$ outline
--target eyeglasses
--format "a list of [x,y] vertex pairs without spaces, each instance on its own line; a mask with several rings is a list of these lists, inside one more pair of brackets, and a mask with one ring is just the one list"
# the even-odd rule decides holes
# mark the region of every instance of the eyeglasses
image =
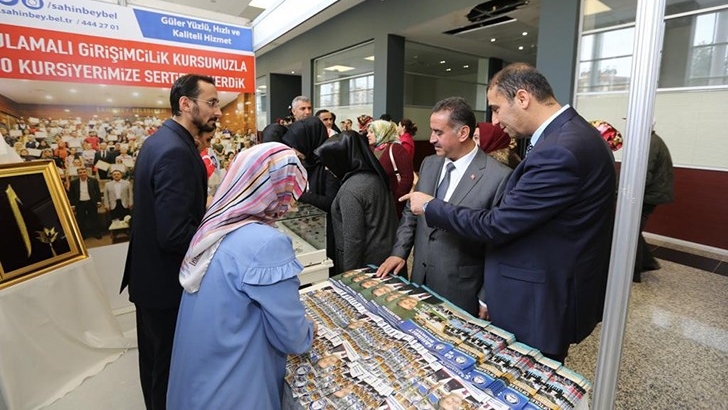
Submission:
[[197,101],[201,101],[206,103],[210,108],[219,108],[220,106],[220,102],[218,99],[214,99],[206,100],[196,98],[188,97],[188,98],[197,102]]

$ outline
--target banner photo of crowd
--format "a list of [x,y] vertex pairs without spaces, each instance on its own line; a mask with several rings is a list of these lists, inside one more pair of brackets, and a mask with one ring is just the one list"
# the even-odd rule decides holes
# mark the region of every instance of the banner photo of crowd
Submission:
[[50,3],[39,0],[31,3],[19,2],[4,7],[0,36],[0,129],[6,149],[19,161],[50,161],[56,167],[86,247],[102,246],[128,240],[133,202],[135,160],[145,142],[167,118],[172,116],[169,98],[171,86],[178,77],[191,73],[214,77],[222,114],[214,132],[195,137],[202,157],[209,165],[208,176],[212,187],[221,180],[227,166],[236,154],[257,142],[255,103],[255,62],[250,28],[138,7],[70,0]]

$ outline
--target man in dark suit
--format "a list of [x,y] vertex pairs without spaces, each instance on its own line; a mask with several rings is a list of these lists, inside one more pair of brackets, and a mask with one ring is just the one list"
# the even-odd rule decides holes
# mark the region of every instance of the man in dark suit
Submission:
[[98,206],[101,202],[101,194],[98,181],[94,178],[88,176],[88,170],[84,167],[77,168],[78,178],[71,181],[68,194],[69,200],[74,209],[79,228],[84,239],[91,236],[101,239],[101,228],[98,213]]
[[[109,150],[106,142],[101,142],[99,145],[99,150],[95,153],[94,160],[94,166],[99,162],[97,161],[102,161],[108,164],[115,164],[115,155],[113,150]],[[98,177],[101,179],[108,179],[109,175],[108,171],[99,169],[98,172]]]
[[485,262],[484,283],[480,299],[488,306],[481,309],[481,316],[489,315],[493,324],[514,333],[518,340],[541,350],[547,356],[563,362],[571,343],[577,343],[589,335],[602,316],[608,271],[616,192],[616,179],[613,156],[598,132],[571,107],[559,105],[547,80],[533,66],[517,62],[506,67],[491,79],[487,93],[489,105],[493,112],[493,123],[500,126],[510,135],[519,138],[531,136],[531,148],[509,179],[501,203],[489,210],[477,210],[453,205],[419,192],[406,196],[415,215],[424,213],[429,225],[454,232],[471,239],[485,241],[492,247]]
[[171,89],[170,100],[173,117],[165,121],[153,136],[147,139],[136,160],[131,235],[125,270],[121,288],[129,287],[130,301],[136,305],[137,332],[141,383],[147,409],[165,409],[172,345],[182,290],[178,277],[182,261],[191,240],[204,216],[207,193],[207,179],[205,167],[194,143],[194,137],[201,131],[213,131],[221,114],[217,91],[212,77],[188,74],[177,79]]
[[[502,192],[511,169],[484,153],[473,140],[476,123],[474,112],[463,98],[451,97],[438,102],[433,108],[430,120],[431,133],[430,140],[437,154],[425,158],[421,166],[416,190],[432,195],[443,189],[443,181],[449,181],[442,194],[443,199],[452,204],[477,209],[491,209]],[[473,315],[479,314],[478,291],[482,288],[485,245],[482,241],[474,241],[452,233],[428,227],[424,217],[415,216],[407,204],[402,215],[391,256],[377,270],[379,277],[391,272],[397,273],[405,266],[405,262],[414,245],[414,263],[411,280],[419,284],[424,284],[451,302]],[[454,168],[446,178],[448,164],[453,164]]]

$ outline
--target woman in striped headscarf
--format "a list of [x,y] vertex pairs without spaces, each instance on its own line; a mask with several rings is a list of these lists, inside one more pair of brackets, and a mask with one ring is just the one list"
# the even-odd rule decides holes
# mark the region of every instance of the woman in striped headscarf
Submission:
[[187,251],[180,273],[180,282],[184,289],[175,334],[167,400],[169,409],[249,408],[280,409],[287,354],[299,354],[309,350],[316,327],[305,315],[298,293],[299,281],[297,275],[303,267],[296,259],[290,239],[272,225],[287,209],[292,198],[300,196],[306,185],[306,173],[293,150],[280,143],[264,143],[243,151],[235,157]]

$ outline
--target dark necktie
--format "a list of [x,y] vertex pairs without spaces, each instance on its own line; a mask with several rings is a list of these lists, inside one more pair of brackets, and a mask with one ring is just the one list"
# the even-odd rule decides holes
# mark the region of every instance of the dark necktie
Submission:
[[525,154],[526,157],[533,148],[533,146],[529,141],[529,143],[526,149]]
[[442,180],[438,186],[436,192],[436,199],[444,199],[446,195],[450,183],[450,179],[451,173],[455,168],[454,163],[449,162],[446,167],[446,172]]

